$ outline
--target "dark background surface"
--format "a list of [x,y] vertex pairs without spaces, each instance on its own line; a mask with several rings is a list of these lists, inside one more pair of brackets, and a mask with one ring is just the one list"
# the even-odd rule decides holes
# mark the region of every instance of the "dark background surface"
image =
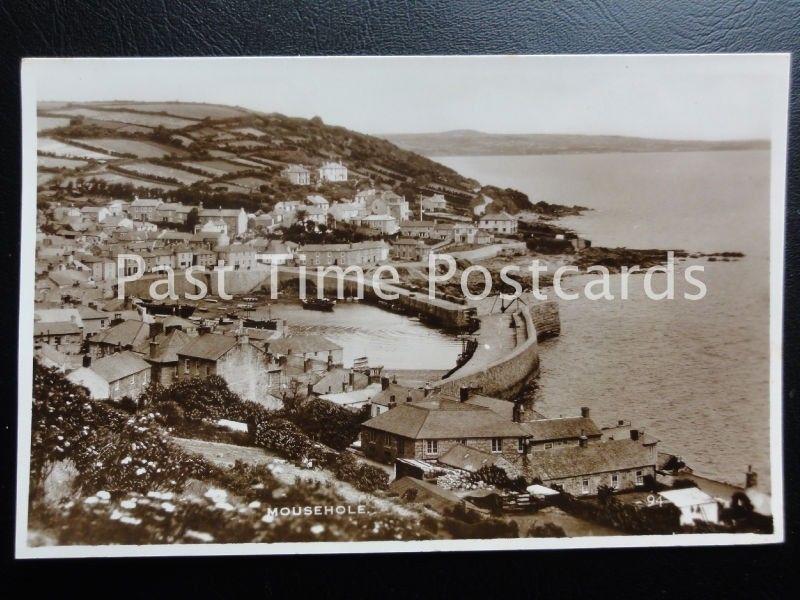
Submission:
[[0,526],[4,556],[6,593],[32,595],[49,592],[62,597],[234,597],[379,596],[402,593],[409,598],[427,595],[594,597],[604,593],[618,597],[696,597],[782,597],[790,587],[795,542],[797,494],[797,408],[798,320],[793,318],[798,298],[797,231],[800,215],[797,193],[800,175],[795,152],[798,142],[797,62],[793,61],[789,143],[784,348],[784,424],[787,545],[762,547],[431,554],[408,555],[180,559],[13,561],[16,404],[16,347],[19,244],[20,142],[19,59],[31,56],[100,56],[470,54],[525,53],[535,54],[761,52],[796,52],[800,47],[800,2],[677,0],[662,3],[638,1],[506,2],[295,2],[143,0],[89,2],[0,0],[0,29],[2,53],[1,160],[0,248],[5,274],[1,327],[0,362],[3,366],[2,507]]

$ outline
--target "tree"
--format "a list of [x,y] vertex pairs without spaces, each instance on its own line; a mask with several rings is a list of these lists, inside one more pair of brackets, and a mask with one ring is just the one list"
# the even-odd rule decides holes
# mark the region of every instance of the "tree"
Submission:
[[199,212],[197,208],[193,207],[187,216],[186,227],[189,232],[193,232],[196,226],[199,222]]

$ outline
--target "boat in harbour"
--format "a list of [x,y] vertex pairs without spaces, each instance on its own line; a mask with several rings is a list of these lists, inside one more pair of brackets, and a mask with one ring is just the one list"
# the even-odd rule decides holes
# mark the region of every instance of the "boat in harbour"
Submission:
[[320,299],[303,299],[301,302],[303,309],[310,310],[326,311],[328,312],[333,311],[336,301],[336,300],[325,298]]

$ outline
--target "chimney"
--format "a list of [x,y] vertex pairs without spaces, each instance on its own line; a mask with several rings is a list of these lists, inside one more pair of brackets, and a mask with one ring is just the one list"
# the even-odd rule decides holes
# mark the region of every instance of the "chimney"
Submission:
[[312,383],[308,383],[307,386],[307,395],[309,396],[313,395],[313,385]]
[[623,426],[624,424],[624,420],[620,419],[619,421],[618,419],[618,426]]
[[86,368],[90,368],[91,366],[92,359],[91,355],[87,354],[82,357],[82,366]]
[[350,388],[354,388],[355,382],[355,373],[351,370],[348,375],[348,384],[352,387]]
[[381,380],[381,388],[382,390],[386,390],[389,388],[389,384],[390,382],[388,377],[382,377]]
[[745,475],[745,489],[756,487],[758,482],[758,476],[757,472],[753,471],[752,465],[748,465],[748,469]]
[[152,359],[156,356],[158,348],[158,343],[152,340],[149,343],[149,355]]
[[581,434],[579,440],[579,446],[582,448],[586,448],[588,445],[588,439],[583,429],[581,429]]
[[471,391],[469,387],[463,386],[459,388],[459,398],[460,402],[465,402],[469,399]]
[[114,326],[124,321],[122,318],[121,313],[115,313],[110,323],[111,326]]
[[346,382],[342,382],[342,392],[347,392],[348,390],[348,385]]
[[411,403],[412,401],[412,395],[409,393],[406,398],[406,403]]
[[156,337],[159,334],[163,332],[163,322],[154,322],[149,325],[149,336],[151,339]]
[[303,368],[304,372],[307,372],[311,370],[312,362],[313,361],[309,358],[308,358],[304,360],[304,364]]
[[515,403],[512,410],[512,422],[520,423],[524,421],[523,417],[525,411],[524,406],[520,403]]
[[424,388],[423,395],[424,393],[424,397],[428,397],[432,392],[433,391],[427,384]]
[[327,359],[327,370],[330,371],[332,370],[334,366],[332,354],[329,353]]
[[639,439],[639,435],[640,433],[638,429],[631,429],[630,432],[630,439],[634,441],[638,441]]
[[396,399],[395,395],[390,395],[390,397],[388,405],[389,409],[396,407]]
[[590,418],[590,409],[591,408],[583,406],[585,407],[581,407],[581,417],[586,418]]

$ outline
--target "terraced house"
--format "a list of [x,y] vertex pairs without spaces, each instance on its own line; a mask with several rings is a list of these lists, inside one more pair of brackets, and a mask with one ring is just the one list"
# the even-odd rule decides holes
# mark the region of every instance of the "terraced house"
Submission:
[[390,464],[397,458],[413,458],[423,460],[435,460],[459,444],[494,454],[501,455],[512,464],[518,464],[522,462],[529,433],[517,423],[504,418],[486,407],[439,396],[432,396],[416,402],[403,402],[361,424],[361,447],[367,457]]

